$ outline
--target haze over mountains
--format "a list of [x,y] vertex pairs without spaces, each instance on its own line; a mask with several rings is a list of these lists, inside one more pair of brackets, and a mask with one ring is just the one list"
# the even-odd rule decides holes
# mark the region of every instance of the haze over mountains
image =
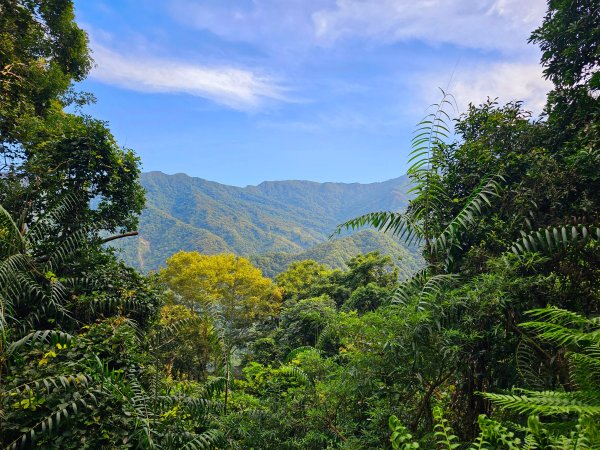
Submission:
[[210,254],[228,252],[249,257],[269,276],[273,276],[294,260],[311,258],[339,268],[344,261],[355,254],[379,249],[383,252],[404,259],[402,264],[408,270],[417,266],[417,258],[389,236],[367,230],[332,240],[327,239],[338,224],[363,213],[380,210],[403,210],[408,203],[408,178],[404,176],[383,182],[370,184],[322,183],[306,181],[268,181],[255,186],[239,187],[226,185],[182,174],[168,175],[161,172],[142,173],[141,182],[147,192],[146,208],[140,217],[139,236],[121,241],[122,256],[129,263],[142,270],[154,270],[163,265],[168,257],[180,250],[195,250]]

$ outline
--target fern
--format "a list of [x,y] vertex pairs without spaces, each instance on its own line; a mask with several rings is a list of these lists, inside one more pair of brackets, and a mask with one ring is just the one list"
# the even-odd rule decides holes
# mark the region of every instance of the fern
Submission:
[[299,355],[303,353],[313,353],[317,355],[322,355],[323,351],[317,348],[310,346],[303,346],[295,349],[290,352],[289,352],[284,361],[285,363],[289,363]]
[[514,254],[519,255],[528,252],[538,252],[547,254],[566,249],[575,244],[592,240],[600,240],[600,227],[580,225],[567,226],[544,228],[529,233],[521,232],[522,237],[511,246],[511,250]]
[[448,270],[454,261],[452,253],[453,249],[462,249],[460,234],[469,230],[475,226],[482,216],[486,207],[492,206],[491,197],[499,197],[502,188],[498,180],[504,181],[503,177],[498,176],[486,179],[473,191],[460,211],[448,224],[442,232],[435,238],[431,242],[431,251],[443,254],[445,269]]
[[356,230],[366,226],[370,226],[385,233],[389,233],[400,238],[408,245],[419,245],[425,235],[421,225],[410,216],[399,212],[383,211],[368,213],[345,222],[337,226],[335,230],[330,237],[336,234],[340,234],[344,230]]
[[90,400],[97,401],[92,393],[89,393],[84,397],[75,394],[76,399],[64,405],[60,405],[56,410],[32,427],[29,430],[7,446],[7,449],[23,448],[27,445],[33,445],[39,436],[57,432],[64,423],[69,420],[72,415],[76,415],[82,408],[89,408],[85,398],[87,397]]
[[17,341],[13,342],[9,345],[7,350],[8,354],[12,353],[26,345],[44,344],[51,343],[55,345],[58,343],[63,344],[69,344],[73,338],[70,334],[54,330],[38,330],[27,335]]
[[278,371],[280,374],[289,376],[297,381],[301,384],[307,386],[311,386],[312,382],[309,378],[307,374],[300,368],[296,366],[292,365],[284,365],[279,368]]
[[409,168],[407,172],[413,185],[408,193],[415,195],[406,213],[386,211],[368,213],[338,225],[332,235],[345,230],[354,230],[366,226],[370,226],[382,232],[388,232],[402,239],[409,245],[419,245],[425,243],[424,251],[436,272],[454,272],[457,254],[463,250],[465,232],[469,231],[477,225],[484,213],[492,204],[492,199],[499,197],[502,190],[501,182],[505,180],[499,175],[485,177],[478,187],[474,189],[459,212],[449,220],[446,216],[447,205],[450,200],[443,181],[443,174],[439,172],[446,162],[447,156],[444,151],[449,147],[445,142],[451,138],[451,119],[446,110],[454,104],[452,96],[442,90],[442,98],[440,102],[432,105],[433,111],[418,124],[409,158]]
[[426,305],[431,303],[436,296],[459,278],[458,274],[444,274],[430,275],[428,269],[423,269],[401,284],[394,292],[392,296],[392,302],[406,306],[416,297],[417,305],[417,309],[422,310]]
[[433,411],[433,415],[436,422],[434,429],[434,436],[436,437],[438,446],[446,450],[452,450],[459,447],[461,445],[448,422],[444,417],[441,408],[435,407]]
[[[566,347],[565,355],[571,366],[571,379],[575,389],[570,391],[543,391],[517,390],[510,394],[484,393],[484,397],[500,408],[529,416],[526,442],[527,448],[543,448],[541,441],[548,441],[552,448],[579,449],[596,448],[600,445],[600,432],[598,424],[600,420],[600,320],[596,318],[589,319],[573,312],[553,307],[531,310],[527,314],[535,319],[520,326],[536,334],[538,339],[557,346]],[[537,415],[564,421],[565,417],[575,417],[578,421],[568,434],[554,433],[537,419]]]
[[389,427],[392,432],[390,439],[392,446],[393,450],[410,450],[417,449],[420,447],[418,443],[413,441],[413,436],[409,432],[407,428],[402,424],[395,415],[390,416],[388,421]]

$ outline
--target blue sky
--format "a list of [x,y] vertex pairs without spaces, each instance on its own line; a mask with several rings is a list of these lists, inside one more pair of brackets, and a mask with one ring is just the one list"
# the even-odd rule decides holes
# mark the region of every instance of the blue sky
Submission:
[[134,149],[141,158],[144,171],[179,172],[241,187],[266,180],[305,179],[317,181],[376,182],[404,174],[412,130],[430,104],[438,99],[438,87],[447,87],[456,96],[459,111],[490,96],[505,101],[518,99],[539,114],[550,86],[541,76],[538,48],[526,43],[529,32],[541,23],[545,10],[545,0],[119,0],[103,1],[75,0],[77,21],[89,34],[96,66],[80,87],[95,94],[98,101],[84,111],[108,122],[120,144]]

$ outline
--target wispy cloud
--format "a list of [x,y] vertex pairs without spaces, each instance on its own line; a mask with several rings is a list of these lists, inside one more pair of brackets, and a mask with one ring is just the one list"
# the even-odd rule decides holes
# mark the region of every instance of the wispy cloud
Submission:
[[173,0],[168,8],[171,15],[182,23],[211,32],[226,39],[249,42],[265,47],[289,48],[331,44],[348,39],[360,39],[386,43],[411,40],[421,41],[433,44],[447,43],[472,48],[510,52],[527,48],[526,42],[530,32],[541,23],[546,7],[546,0],[379,0],[375,1],[361,0],[256,0],[232,4],[220,1],[202,0]]
[[167,10],[179,22],[203,30],[207,30],[216,35],[228,40],[253,43],[262,48],[269,48],[276,51],[283,51],[312,44],[313,29],[311,14],[320,8],[328,5],[331,0],[257,0],[238,2],[224,2],[220,0],[171,0],[168,4]]
[[[530,63],[501,62],[487,65],[466,65],[457,69],[448,88],[449,92],[454,96],[461,112],[465,112],[469,103],[478,104],[489,98],[497,98],[500,103],[517,100],[524,102],[524,107],[536,114],[540,114],[546,102],[547,93],[552,89],[552,83],[543,78],[541,65]],[[437,100],[432,86],[440,86],[445,88],[448,83],[447,79],[431,74],[419,77],[417,84],[420,86],[423,95],[429,103]]]
[[416,2],[412,0],[381,0],[374,2],[359,0],[337,0],[334,6],[317,11],[312,14],[316,34],[323,42],[332,42],[344,38],[365,38],[392,42],[406,40],[419,40],[434,44],[447,43],[473,48],[491,50],[512,51],[523,48],[531,30],[541,23],[546,6],[545,0],[423,0]]
[[159,58],[121,54],[96,43],[92,43],[93,55],[96,65],[90,76],[105,83],[141,92],[172,93],[182,93],[205,98],[234,109],[243,110],[256,110],[269,100],[286,101],[285,88],[275,80],[251,70],[226,66],[207,66]]

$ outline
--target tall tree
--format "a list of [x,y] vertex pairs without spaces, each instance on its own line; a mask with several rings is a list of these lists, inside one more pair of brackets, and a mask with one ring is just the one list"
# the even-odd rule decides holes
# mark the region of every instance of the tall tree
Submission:
[[204,255],[197,252],[189,252],[181,251],[169,258],[166,267],[160,270],[160,277],[173,292],[180,296],[180,301],[194,311],[206,311],[207,306],[222,318],[227,332],[231,334],[232,343],[239,344],[245,340],[244,333],[255,324],[272,319],[277,315],[281,304],[281,295],[270,279],[263,277],[261,271],[252,265],[249,260],[231,254],[211,255]]
[[0,0],[0,173],[0,201],[15,217],[25,217],[27,223],[52,208],[65,193],[78,194],[78,207],[61,227],[64,232],[82,225],[100,224],[110,232],[134,229],[144,202],[143,191],[138,182],[139,160],[131,150],[119,148],[105,122],[86,116],[64,112],[66,106],[76,104],[81,106],[94,99],[88,94],[76,92],[72,84],[84,79],[91,67],[87,35],[74,21],[74,6],[71,0],[48,1],[40,0]]

